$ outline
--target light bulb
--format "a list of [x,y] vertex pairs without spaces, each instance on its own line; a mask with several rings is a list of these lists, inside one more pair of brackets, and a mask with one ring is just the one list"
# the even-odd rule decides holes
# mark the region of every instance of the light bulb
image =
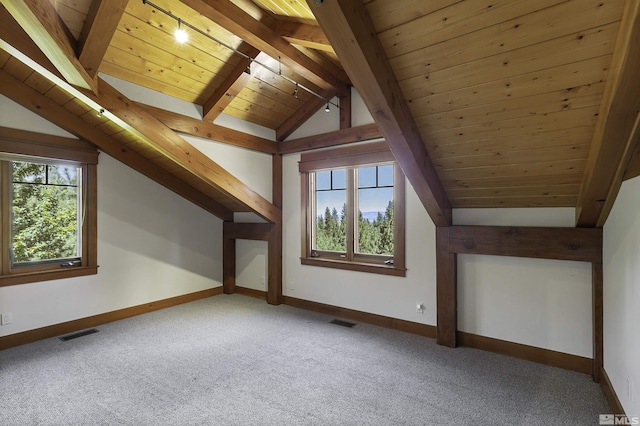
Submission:
[[179,28],[175,31],[174,35],[175,39],[180,43],[184,43],[188,41],[188,36],[187,32],[183,29]]

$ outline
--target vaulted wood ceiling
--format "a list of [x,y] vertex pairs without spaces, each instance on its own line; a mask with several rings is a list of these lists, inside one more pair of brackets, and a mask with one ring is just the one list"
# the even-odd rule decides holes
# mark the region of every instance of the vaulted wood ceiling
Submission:
[[[452,207],[576,206],[576,221],[579,226],[602,226],[624,177],[635,176],[637,157],[640,59],[639,0],[208,0],[154,0],[155,8],[141,0],[0,0],[6,8],[0,8],[0,92],[138,169],[228,221],[233,211],[253,211],[270,221],[278,221],[278,209],[185,142],[178,133],[188,133],[275,154],[384,136],[432,219],[439,227],[450,224]],[[100,72],[203,106],[203,120],[196,120],[163,111],[161,106],[137,105],[96,76]],[[342,131],[297,141],[286,140],[300,125],[337,95],[343,105]],[[276,141],[260,139],[212,124],[221,112],[275,130]],[[350,84],[356,87],[377,124],[349,130],[347,101]],[[209,36],[188,28],[189,42],[179,45],[172,36],[179,23],[157,9],[164,9]],[[295,81],[320,97],[300,88],[295,98]],[[98,108],[106,109],[102,117],[95,116]],[[236,49],[241,55],[209,38]]]

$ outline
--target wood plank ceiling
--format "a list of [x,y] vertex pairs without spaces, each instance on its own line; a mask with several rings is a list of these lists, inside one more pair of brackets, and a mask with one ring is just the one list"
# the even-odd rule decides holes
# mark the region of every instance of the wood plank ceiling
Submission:
[[[222,113],[275,130],[277,142],[253,141],[245,146],[265,152],[293,152],[285,138],[335,96],[344,96],[352,83],[362,96],[398,159],[436,224],[450,224],[450,207],[577,207],[580,212],[593,198],[597,217],[577,219],[584,226],[600,225],[603,200],[611,193],[612,183],[606,183],[598,196],[589,181],[594,171],[613,166],[594,161],[608,145],[597,136],[605,133],[613,98],[621,94],[618,81],[638,68],[637,61],[627,59],[637,46],[638,0],[323,0],[182,0],[154,0],[154,4],[236,50],[278,72],[272,72],[254,62],[245,74],[249,60],[190,28],[188,43],[178,44],[173,37],[178,21],[140,0],[51,0],[88,75],[98,71],[202,106],[205,127]],[[245,211],[251,203],[239,196],[229,202],[196,173],[179,166],[149,141],[103,117],[99,119],[89,105],[36,73],[8,51],[0,51],[3,85],[15,80],[98,129],[128,149],[167,170],[201,196],[210,197],[225,211]],[[627,154],[613,154],[611,161],[628,163],[636,151],[637,133],[629,123],[638,117],[638,84],[624,83],[627,105],[621,105],[625,131],[615,135]],[[116,19],[102,47],[96,42],[82,52],[90,30],[109,17]],[[196,124],[156,110],[156,119],[177,131],[199,133]],[[7,45],[28,44],[23,35],[2,35]],[[248,138],[217,128],[225,139]],[[3,25],[16,26],[3,8]],[[47,0],[18,0],[37,7]],[[298,90],[292,80],[320,95]],[[137,107],[138,114],[154,114],[154,110]],[[615,179],[621,180],[627,168],[622,166]],[[100,7],[114,9],[100,15]]]

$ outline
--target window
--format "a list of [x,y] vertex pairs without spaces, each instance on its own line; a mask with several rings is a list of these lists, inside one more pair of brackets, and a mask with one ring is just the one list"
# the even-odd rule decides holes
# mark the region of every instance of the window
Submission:
[[404,177],[385,142],[321,151],[302,155],[300,165],[302,181],[303,223],[303,242],[301,262],[305,264],[401,276],[405,276],[404,247]]
[[0,285],[10,285],[97,273],[96,241],[96,175],[97,151],[87,144],[81,141],[0,128],[0,215],[2,228],[0,266]]

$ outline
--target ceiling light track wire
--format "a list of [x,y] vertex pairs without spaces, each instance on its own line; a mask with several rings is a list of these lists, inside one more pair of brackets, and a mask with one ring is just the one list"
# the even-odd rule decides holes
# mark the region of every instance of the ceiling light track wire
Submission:
[[276,70],[265,64],[240,51],[205,32],[167,10],[159,6],[148,0],[142,0],[143,5],[148,5],[162,13],[177,21],[180,25],[185,26],[205,37],[243,57],[249,61],[249,66],[254,63],[289,82],[296,85],[295,93],[297,96],[297,88],[299,87],[312,95],[340,109],[339,105],[326,98],[309,88],[301,84],[295,80],[283,74],[281,70],[280,57],[278,58],[279,64],[279,70]]

